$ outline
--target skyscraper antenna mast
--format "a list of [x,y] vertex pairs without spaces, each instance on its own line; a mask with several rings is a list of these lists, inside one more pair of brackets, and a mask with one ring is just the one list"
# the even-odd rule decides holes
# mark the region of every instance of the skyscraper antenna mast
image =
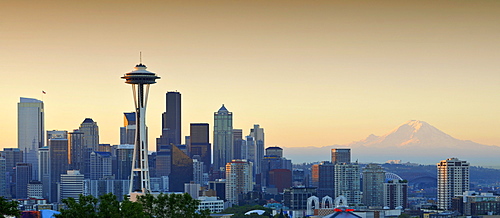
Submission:
[[140,64],[142,64],[142,51],[140,51]]

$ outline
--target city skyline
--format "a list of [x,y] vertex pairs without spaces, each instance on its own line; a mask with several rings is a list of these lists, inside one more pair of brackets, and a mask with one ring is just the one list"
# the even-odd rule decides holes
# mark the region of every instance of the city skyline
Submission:
[[483,0],[474,2],[434,1],[403,2],[391,1],[374,2],[320,1],[313,3],[304,1],[288,2],[233,2],[229,1],[184,3],[179,1],[137,3],[99,2],[71,3],[59,1],[43,2],[5,2],[5,19],[0,26],[2,31],[0,56],[9,75],[0,88],[0,97],[4,106],[0,110],[1,117],[6,126],[0,136],[0,148],[17,148],[16,105],[21,97],[44,100],[45,130],[74,130],[86,118],[91,118],[99,125],[100,143],[119,144],[119,129],[123,123],[123,113],[134,111],[129,88],[118,78],[139,62],[139,51],[143,53],[142,62],[163,78],[151,90],[147,116],[149,147],[161,133],[161,114],[164,110],[166,92],[175,91],[182,93],[182,138],[189,132],[189,123],[210,123],[210,134],[213,129],[213,113],[224,103],[234,114],[234,128],[241,129],[246,137],[254,124],[260,124],[266,131],[266,145],[283,147],[322,146],[345,144],[362,139],[371,134],[380,135],[408,120],[423,120],[437,126],[454,137],[483,144],[500,146],[500,95],[500,71],[496,63],[500,58],[499,2]]

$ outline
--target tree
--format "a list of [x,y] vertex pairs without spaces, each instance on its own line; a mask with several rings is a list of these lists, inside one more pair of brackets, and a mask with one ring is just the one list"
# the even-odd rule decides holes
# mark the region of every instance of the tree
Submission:
[[9,201],[5,198],[2,196],[0,196],[0,218],[3,218],[7,216],[13,216],[18,217],[21,215],[21,211],[18,208],[18,204],[20,204],[16,201]]
[[143,207],[145,211],[154,217],[186,217],[201,218],[210,217],[210,210],[197,211],[199,203],[199,200],[193,199],[188,193],[178,194],[165,194],[161,193],[156,197],[150,194],[143,195],[138,197],[138,201]]
[[61,209],[61,213],[55,216],[58,218],[95,218],[99,217],[96,210],[98,201],[98,199],[91,195],[87,196],[80,194],[77,202],[74,198],[63,199],[62,202],[66,205],[67,209]]
[[66,204],[67,209],[61,209],[61,214],[56,215],[56,217],[61,218],[92,218],[96,217],[119,218],[123,217],[132,218],[146,218],[150,217],[149,214],[145,213],[143,208],[141,204],[136,202],[132,202],[127,198],[121,203],[118,201],[116,196],[111,193],[109,193],[99,197],[98,199],[93,196],[84,196],[81,193],[77,202],[74,198],[69,198],[61,200]]

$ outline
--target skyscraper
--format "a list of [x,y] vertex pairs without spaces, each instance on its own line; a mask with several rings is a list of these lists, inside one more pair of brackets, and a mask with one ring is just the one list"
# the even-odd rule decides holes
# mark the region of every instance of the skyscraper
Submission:
[[361,203],[360,177],[359,169],[359,165],[356,163],[342,163],[340,164],[335,164],[335,172],[334,179],[335,197],[342,195],[347,198],[348,204],[354,204],[356,205]]
[[254,124],[254,126],[250,131],[250,136],[254,137],[255,143],[255,165],[254,167],[256,171],[255,174],[259,174],[262,172],[260,171],[261,167],[260,164],[264,157],[264,149],[265,145],[264,134],[264,130],[262,127],[261,129],[259,124]]
[[49,143],[46,144],[48,145],[41,148],[39,148],[39,156],[38,154],[39,160],[39,174],[41,179],[42,185],[42,194],[41,196],[46,199],[50,199],[50,189],[51,185],[50,180],[51,173],[50,166],[51,168],[50,161],[50,156]]
[[130,112],[128,113],[124,113],[124,126],[120,128],[120,144],[134,144],[136,127],[136,116],[135,112]]
[[70,147],[70,152],[69,159],[70,169],[75,170],[80,170],[84,171],[85,155],[87,150],[84,145],[84,133],[80,131],[77,129],[73,130],[75,131],[69,133],[68,135]]
[[18,106],[18,148],[24,152],[25,158],[25,163],[31,163],[33,168],[32,167],[33,178],[38,179],[38,148],[44,147],[44,105],[42,101],[36,99],[30,98],[25,98],[21,97]]
[[236,159],[226,164],[226,186],[225,190],[226,194],[226,200],[233,204],[238,204],[238,198],[239,194],[245,194],[253,189],[253,185],[252,184],[253,180],[252,175],[253,175],[252,170],[252,164],[245,160]]
[[191,159],[194,155],[199,155],[201,163],[203,161],[203,173],[208,173],[211,165],[211,155],[212,157],[211,149],[211,145],[209,142],[209,123],[190,123],[190,136],[189,151]]
[[348,148],[339,148],[335,149],[331,149],[331,161],[333,164],[342,163],[349,163],[351,162],[351,158],[350,149]]
[[452,204],[452,198],[458,195],[462,195],[464,191],[469,191],[469,163],[465,161],[460,160],[456,158],[450,158],[441,161],[437,164],[438,178],[438,201],[437,203],[438,209],[447,210],[451,209]]
[[90,179],[93,180],[97,180],[102,179],[111,178],[112,174],[112,158],[111,153],[107,152],[101,152],[93,151],[90,156]]
[[90,118],[85,118],[85,119],[81,124],[79,128],[79,131],[84,133],[83,136],[83,163],[81,166],[80,173],[84,175],[86,179],[90,178],[90,155],[92,151],[97,151],[99,143],[99,132],[98,127],[96,122],[95,122]]
[[29,183],[32,179],[32,165],[29,163],[17,163],[16,166],[16,198],[19,199],[26,199],[28,196],[28,185]]
[[162,115],[162,138],[166,138],[166,144],[170,145],[171,142],[175,145],[181,145],[181,94],[178,92],[166,92],[166,111]]
[[49,201],[56,201],[58,197],[57,194],[57,185],[60,181],[60,175],[66,173],[69,167],[68,160],[68,139],[62,138],[54,138],[49,140],[49,161],[50,169],[49,173],[50,173]]
[[[148,71],[146,66],[141,63],[136,65],[134,71],[127,73],[121,78],[126,80],[126,83],[132,85],[135,106],[136,118],[136,135],[134,145],[134,151],[130,185],[129,189],[129,193],[137,189],[143,194],[150,191],[150,180],[148,160],[148,149],[147,138],[146,123],[145,123],[147,99],[150,85],[156,83],[155,79],[161,79],[156,74]],[[134,187],[134,178],[140,181],[140,186]]]
[[224,171],[225,164],[229,162],[233,159],[233,122],[232,113],[227,110],[223,104],[222,107],[218,111],[214,113],[214,146],[213,163],[213,167],[215,171]]
[[169,178],[169,191],[174,192],[184,192],[184,183],[190,183],[193,179],[193,160],[182,151],[176,146],[172,144],[171,171]]
[[383,189],[385,180],[385,172],[381,166],[377,164],[368,164],[363,170],[363,190],[362,203],[367,206],[378,207],[383,207],[384,203],[383,193]]
[[242,156],[242,147],[246,146],[246,142],[243,138],[243,134],[242,129],[233,129],[233,159],[243,159]]

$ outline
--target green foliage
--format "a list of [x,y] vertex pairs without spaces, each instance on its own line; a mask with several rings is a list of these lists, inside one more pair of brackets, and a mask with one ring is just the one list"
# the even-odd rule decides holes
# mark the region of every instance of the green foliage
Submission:
[[56,215],[57,218],[94,218],[98,217],[98,215],[96,211],[98,200],[98,199],[93,196],[85,196],[81,194],[79,196],[78,203],[74,198],[70,198],[64,199],[62,201],[67,207],[67,209],[61,209],[61,214]]
[[147,194],[142,196],[138,196],[138,202],[143,206],[145,211],[154,217],[185,217],[202,218],[209,217],[210,211],[206,210],[197,212],[199,201],[192,198],[189,194],[185,193],[181,194],[163,194],[163,193],[155,197],[153,195]]
[[7,216],[14,216],[18,217],[21,215],[21,211],[18,208],[18,204],[20,204],[16,201],[9,201],[5,198],[2,196],[0,196],[0,218],[3,218]]
[[[268,217],[271,215],[272,209],[268,208],[258,205],[245,205],[241,206],[235,206],[228,208],[220,213],[223,214],[235,214],[231,217],[233,218],[251,218]],[[262,210],[267,211],[262,215],[253,214],[249,215],[243,215],[247,212],[252,210]]]
[[62,209],[60,214],[55,216],[59,218],[95,218],[99,217],[114,218],[119,218],[123,217],[132,218],[170,217],[182,217],[205,218],[209,217],[211,211],[207,210],[197,212],[199,201],[194,199],[188,193],[180,194],[161,194],[156,197],[150,194],[138,196],[138,202],[132,202],[127,198],[121,203],[117,200],[116,196],[110,193],[97,197],[80,195],[78,201],[72,198],[62,200],[66,205],[67,209]]
[[56,217],[61,218],[95,218],[99,217],[118,218],[124,217],[135,218],[146,218],[150,216],[143,211],[142,207],[143,206],[136,202],[132,202],[127,198],[121,203],[117,200],[116,196],[111,193],[109,193],[99,197],[99,200],[93,196],[85,196],[80,194],[78,202],[73,198],[63,199],[62,202],[66,204],[67,209],[62,209],[60,214],[56,215]]

